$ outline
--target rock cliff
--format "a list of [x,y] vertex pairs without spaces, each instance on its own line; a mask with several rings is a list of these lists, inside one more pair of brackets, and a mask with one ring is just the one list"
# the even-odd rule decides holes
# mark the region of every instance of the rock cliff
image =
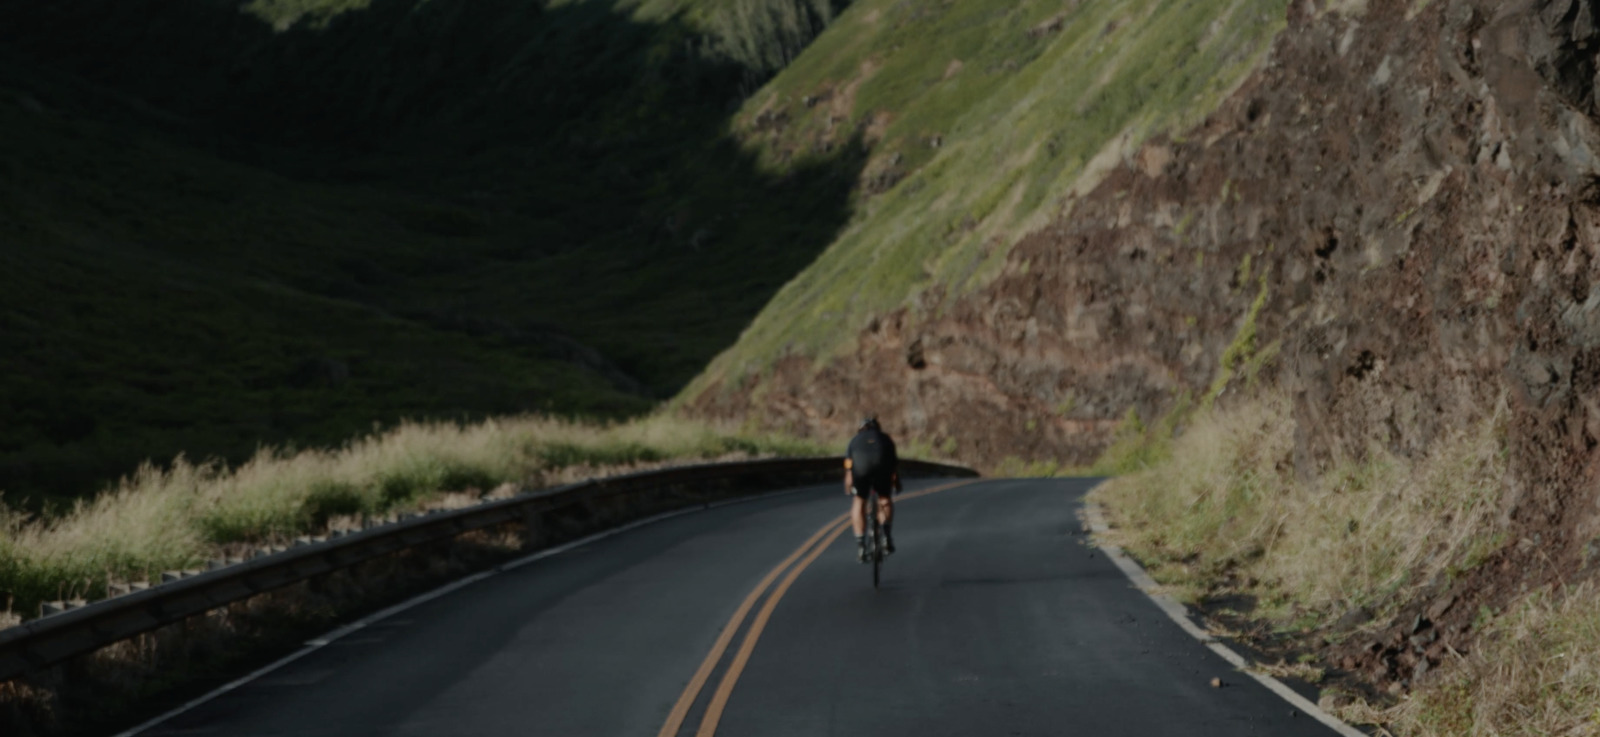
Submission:
[[1104,451],[1130,410],[1147,422],[1187,403],[1226,402],[1243,393],[1275,391],[1293,399],[1296,472],[1315,476],[1332,460],[1379,446],[1403,457],[1421,457],[1448,431],[1500,412],[1513,487],[1505,513],[1511,542],[1458,587],[1470,602],[1449,616],[1470,617],[1478,603],[1506,600],[1510,587],[1564,580],[1587,568],[1600,526],[1600,452],[1600,102],[1596,96],[1600,3],[1567,0],[1499,4],[1474,0],[1295,2],[1266,62],[1200,126],[1129,148],[1097,188],[1065,203],[1062,217],[1016,243],[1001,274],[976,293],[926,296],[923,305],[882,316],[857,338],[850,353],[820,362],[795,356],[742,387],[715,386],[687,402],[692,411],[710,415],[747,415],[765,424],[843,438],[858,413],[875,410],[888,428],[967,462],[993,467],[1009,458],[1086,465]]

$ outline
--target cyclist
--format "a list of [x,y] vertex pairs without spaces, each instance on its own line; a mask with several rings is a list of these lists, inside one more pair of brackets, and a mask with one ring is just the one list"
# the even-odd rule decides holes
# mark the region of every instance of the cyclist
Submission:
[[868,562],[865,538],[865,510],[868,496],[876,490],[878,497],[877,514],[884,536],[886,554],[895,551],[892,535],[893,503],[891,494],[901,489],[897,466],[897,454],[893,440],[881,428],[876,418],[870,415],[863,420],[857,433],[849,444],[844,462],[845,470],[845,492],[853,496],[851,507],[851,520],[858,547],[858,557],[861,562]]

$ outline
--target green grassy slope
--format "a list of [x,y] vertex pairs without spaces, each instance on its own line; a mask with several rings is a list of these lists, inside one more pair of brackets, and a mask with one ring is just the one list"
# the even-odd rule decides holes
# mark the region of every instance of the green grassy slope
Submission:
[[[716,1],[660,0],[632,7],[594,0],[548,4],[521,0],[377,0],[310,16],[280,32],[231,0],[64,0],[0,6],[0,214],[0,487],[11,498],[87,491],[146,458],[244,458],[260,443],[335,444],[382,421],[532,411],[612,416],[638,413],[679,388],[738,332],[779,287],[814,258],[847,219],[860,148],[769,172],[725,135],[726,122],[753,72],[708,49],[715,37],[697,27],[722,11]],[[254,3],[255,10],[282,18],[328,3]]]
[[1076,182],[1094,174],[1096,156],[1115,156],[1154,133],[1198,121],[1257,63],[1284,22],[1285,0],[1111,0],[992,2],[862,0],[854,4],[792,64],[743,107],[736,127],[769,167],[828,148],[836,131],[863,130],[874,142],[866,181],[888,190],[864,203],[840,238],[809,268],[777,294],[741,338],[680,396],[691,397],[721,381],[730,387],[788,354],[825,358],[845,345],[872,315],[894,310],[936,285],[946,300],[985,282],[1018,237],[1052,217]]

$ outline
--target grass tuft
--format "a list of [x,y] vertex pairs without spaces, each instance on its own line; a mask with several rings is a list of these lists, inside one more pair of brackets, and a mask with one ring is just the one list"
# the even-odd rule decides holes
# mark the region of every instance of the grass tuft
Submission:
[[[1236,376],[1243,372],[1247,389],[1253,386],[1261,370],[1275,359],[1282,341],[1274,341],[1265,346],[1257,346],[1257,320],[1269,297],[1269,291],[1266,273],[1259,276],[1259,291],[1242,320],[1233,340],[1225,348],[1221,358],[1221,366],[1202,401],[1202,406],[1210,406],[1229,386]],[[1247,253],[1240,267],[1240,283],[1249,282],[1250,258]]]
[[1110,537],[1148,562],[1157,581],[1193,592],[1208,591],[1230,571],[1251,584],[1268,617],[1285,618],[1293,606],[1333,617],[1357,605],[1382,613],[1405,601],[1408,593],[1432,579],[1461,571],[1498,539],[1498,512],[1508,483],[1500,430],[1490,418],[1437,441],[1431,454],[1413,462],[1375,446],[1356,457],[1336,458],[1326,471],[1305,481],[1297,477],[1293,453],[1294,424],[1288,399],[1270,395],[1234,407],[1198,412],[1184,434],[1172,441],[1170,457],[1141,472],[1114,479],[1094,492],[1117,524]]
[[583,465],[598,466],[610,466],[657,462],[665,459],[660,451],[650,446],[635,442],[626,442],[611,446],[597,447],[558,442],[539,448],[538,456],[547,466],[560,467]]
[[994,476],[1006,478],[1050,478],[1060,476],[1071,475],[1076,469],[1062,465],[1058,462],[1049,460],[1029,461],[1013,456],[1008,456],[997,465],[993,472]]
[[1090,468],[1088,473],[1099,476],[1119,476],[1149,469],[1166,461],[1171,456],[1173,439],[1183,424],[1194,414],[1195,408],[1189,394],[1185,392],[1180,394],[1167,414],[1148,427],[1141,419],[1135,407],[1130,407],[1119,424],[1111,443]]

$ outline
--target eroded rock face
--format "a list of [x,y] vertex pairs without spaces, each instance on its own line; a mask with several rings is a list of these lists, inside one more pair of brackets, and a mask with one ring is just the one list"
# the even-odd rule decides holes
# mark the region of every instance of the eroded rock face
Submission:
[[[713,389],[690,404],[699,413],[755,417],[769,425],[842,440],[863,409],[875,410],[890,430],[975,464],[992,466],[1008,456],[1082,464],[1096,457],[1130,407],[1148,419],[1213,386],[1224,355],[1251,324],[1256,348],[1278,351],[1257,380],[1295,398],[1296,468],[1314,474],[1334,456],[1379,445],[1406,456],[1420,455],[1451,430],[1503,412],[1517,493],[1507,520],[1537,546],[1507,547],[1484,571],[1514,568],[1531,585],[1586,568],[1583,546],[1600,532],[1595,485],[1600,466],[1600,140],[1595,86],[1600,35],[1596,2],[1565,0],[1510,4],[1465,0],[1436,0],[1413,12],[1414,1],[1373,0],[1357,13],[1296,0],[1268,62],[1196,131],[1146,144],[1056,223],[1021,240],[1002,275],[979,293],[948,299],[931,294],[924,309],[884,316],[859,337],[854,353],[815,369],[804,359],[786,363],[753,392]],[[1470,618],[1491,585],[1449,609]],[[1244,390],[1237,376],[1218,401]]]
[[1579,111],[1591,115],[1595,114],[1596,51],[1600,51],[1600,7],[1590,0],[1540,0],[1531,4],[1529,9],[1535,32],[1528,35],[1528,59],[1556,95]]

